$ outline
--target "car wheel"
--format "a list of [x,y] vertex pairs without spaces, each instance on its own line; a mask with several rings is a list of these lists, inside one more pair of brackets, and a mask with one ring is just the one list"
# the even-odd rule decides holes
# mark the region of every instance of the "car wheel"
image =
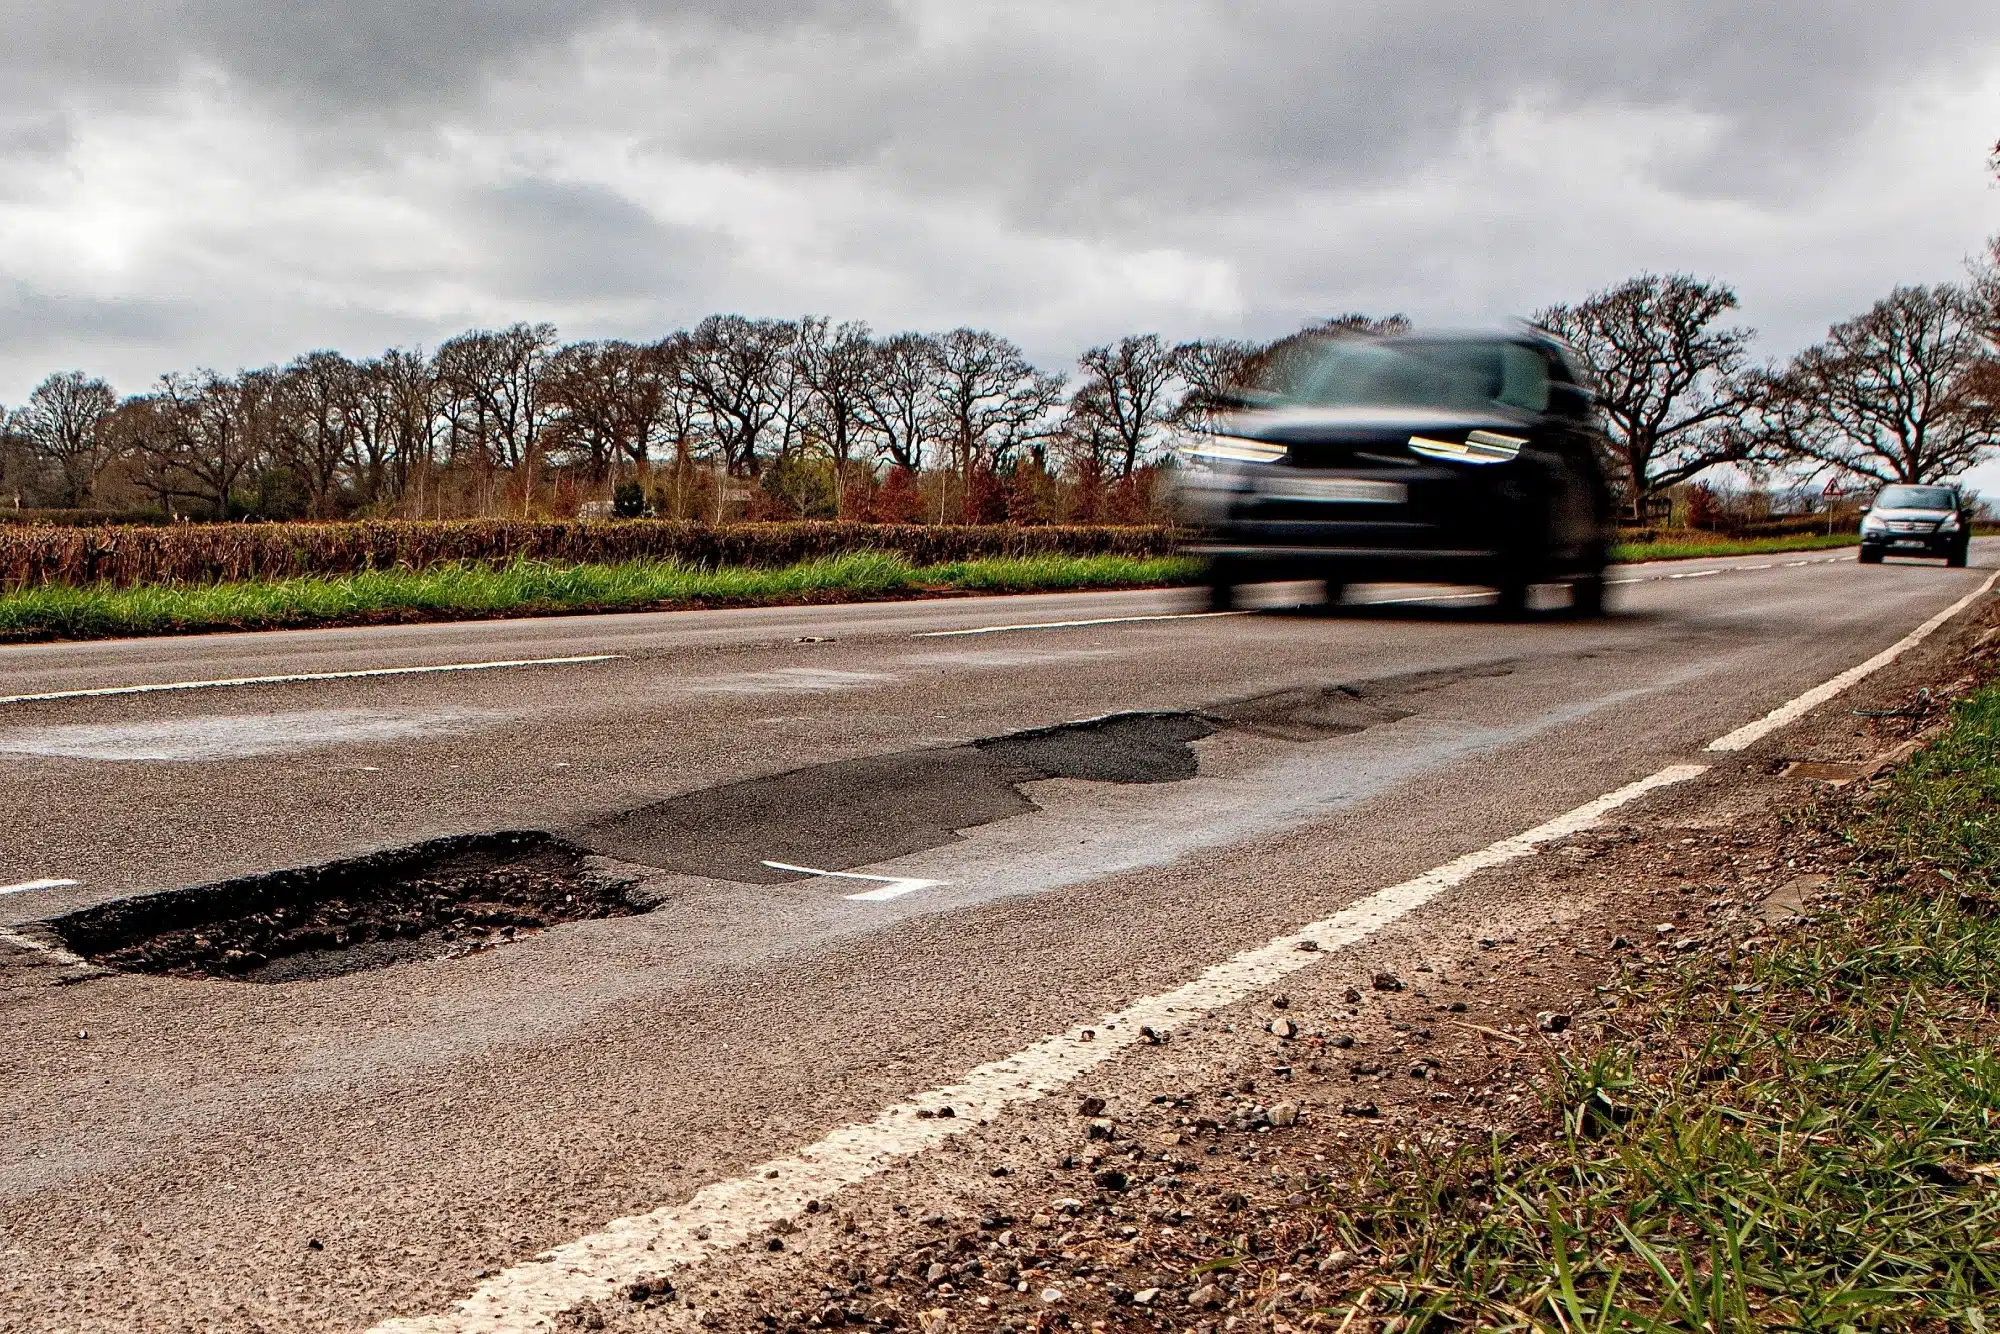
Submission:
[[1346,585],[1344,581],[1333,579],[1323,580],[1322,599],[1323,605],[1330,607],[1340,606],[1344,599]]
[[1859,563],[1878,564],[1883,561],[1883,554],[1881,550],[1864,546],[1859,549],[1858,558]]
[[1946,560],[1948,567],[1961,568],[1967,565],[1969,553],[1969,542],[1961,541],[1947,555]]
[[1517,619],[1527,616],[1530,583],[1524,578],[1507,577],[1496,588],[1497,596],[1496,610],[1502,618]]
[[1576,576],[1570,582],[1572,613],[1579,617],[1595,618],[1603,615],[1605,610],[1605,581],[1602,572]]
[[1208,603],[1211,610],[1222,611],[1234,609],[1237,602],[1237,590],[1241,572],[1236,562],[1223,559],[1212,560],[1207,571]]

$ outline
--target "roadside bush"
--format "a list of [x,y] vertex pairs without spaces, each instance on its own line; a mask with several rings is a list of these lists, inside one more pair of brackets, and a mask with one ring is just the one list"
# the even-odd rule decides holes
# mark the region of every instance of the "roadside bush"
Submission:
[[635,519],[540,522],[480,519],[456,521],[375,520],[339,523],[75,527],[52,525],[0,526],[0,590],[60,585],[202,584],[396,569],[425,570],[447,565],[504,566],[516,561],[604,565],[646,560],[696,567],[781,568],[853,552],[897,552],[915,566],[1006,556],[1160,556],[1172,551],[1174,535],[1166,526],[961,526],[812,521],[710,525],[689,521]]

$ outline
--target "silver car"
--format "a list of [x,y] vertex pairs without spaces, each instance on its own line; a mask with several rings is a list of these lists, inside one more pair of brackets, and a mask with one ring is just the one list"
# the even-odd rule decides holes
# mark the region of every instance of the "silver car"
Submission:
[[1861,545],[1858,558],[1861,563],[1879,563],[1890,554],[1944,559],[1949,566],[1966,566],[1972,527],[1971,511],[1960,490],[1950,485],[1886,485],[1865,511],[1861,524]]

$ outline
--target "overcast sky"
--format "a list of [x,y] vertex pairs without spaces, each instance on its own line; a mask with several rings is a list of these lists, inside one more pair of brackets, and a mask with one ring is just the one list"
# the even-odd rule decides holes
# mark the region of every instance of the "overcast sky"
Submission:
[[1789,351],[1898,283],[1954,279],[2000,218],[1985,158],[2000,130],[2000,6],[1988,0],[1592,3],[1033,3],[697,0],[688,3],[183,0],[0,0],[0,401],[17,402],[46,372],[81,365],[133,392],[167,369],[263,365],[324,345],[359,354],[519,319],[554,320],[567,336],[655,336],[715,310],[867,319],[882,331],[973,324],[1008,333],[1051,368],[1119,332],[1272,336],[1325,313],[1406,311],[1422,323],[1481,323],[1573,298],[1641,269],[1685,269],[1734,283],[1769,352]]

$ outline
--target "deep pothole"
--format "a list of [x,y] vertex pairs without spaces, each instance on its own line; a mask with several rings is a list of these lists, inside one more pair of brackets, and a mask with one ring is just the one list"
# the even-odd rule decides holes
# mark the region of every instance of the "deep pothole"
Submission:
[[586,849],[539,830],[449,837],[373,854],[114,901],[52,920],[45,926],[72,951],[109,969],[165,975],[272,983],[321,979],[396,964],[482,952],[536,930],[570,922],[638,913],[645,908],[631,897],[637,877],[604,870]]

